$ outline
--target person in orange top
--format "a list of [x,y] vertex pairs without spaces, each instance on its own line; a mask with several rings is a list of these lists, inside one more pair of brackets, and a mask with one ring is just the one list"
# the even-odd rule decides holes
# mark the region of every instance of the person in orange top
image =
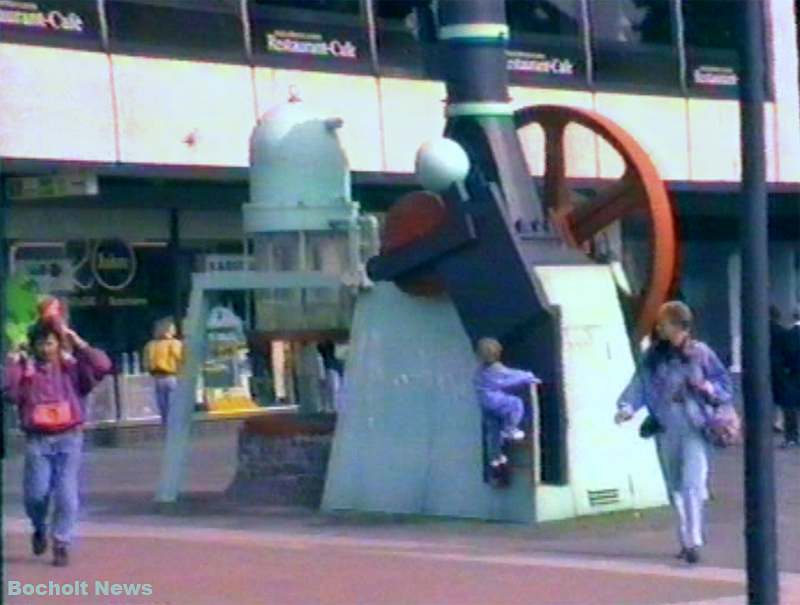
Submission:
[[144,353],[144,368],[153,376],[155,383],[156,402],[161,418],[162,425],[166,426],[169,412],[177,387],[177,377],[183,361],[183,344],[176,336],[176,330],[175,323],[170,317],[156,323],[154,329],[154,338],[146,345]]

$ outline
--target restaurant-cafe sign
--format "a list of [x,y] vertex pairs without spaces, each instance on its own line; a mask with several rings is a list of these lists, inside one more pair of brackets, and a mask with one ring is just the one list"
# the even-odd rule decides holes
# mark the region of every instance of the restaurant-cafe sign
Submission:
[[84,21],[79,14],[72,11],[50,9],[45,3],[10,0],[0,0],[0,26],[9,26],[25,30],[46,30],[60,32],[83,33],[84,29]]
[[302,55],[323,58],[332,58],[352,60],[358,59],[358,48],[351,40],[327,39],[323,34],[315,32],[304,32],[292,30],[274,30],[265,33],[265,48],[268,53],[272,53],[288,55]]

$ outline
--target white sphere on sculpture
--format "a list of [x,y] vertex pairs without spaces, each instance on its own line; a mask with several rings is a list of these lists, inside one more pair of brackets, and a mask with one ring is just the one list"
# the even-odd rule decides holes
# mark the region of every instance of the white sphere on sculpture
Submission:
[[455,183],[463,181],[466,177],[470,168],[470,160],[462,146],[454,140],[443,137],[424,143],[417,152],[415,168],[417,179],[424,188],[437,193],[446,191]]

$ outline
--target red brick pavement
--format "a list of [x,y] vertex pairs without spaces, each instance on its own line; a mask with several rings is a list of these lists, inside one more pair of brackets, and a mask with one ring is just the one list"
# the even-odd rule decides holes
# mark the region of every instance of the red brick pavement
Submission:
[[[565,560],[555,565],[461,554],[444,554],[431,547],[373,547],[366,541],[349,545],[302,539],[280,539],[271,544],[268,536],[232,539],[221,529],[218,541],[210,531],[200,535],[171,535],[162,528],[163,538],[114,535],[84,537],[74,551],[72,565],[64,570],[49,566],[49,557],[35,559],[30,555],[27,536],[16,529],[6,537],[6,579],[29,583],[72,583],[86,580],[88,596],[5,597],[9,605],[103,604],[108,605],[219,605],[223,604],[260,605],[372,605],[492,605],[653,605],[715,599],[743,594],[742,583],[730,580],[693,579],[682,574],[634,573],[628,568],[617,571],[582,568]],[[124,584],[152,584],[152,596],[111,597],[94,594],[96,580]]]

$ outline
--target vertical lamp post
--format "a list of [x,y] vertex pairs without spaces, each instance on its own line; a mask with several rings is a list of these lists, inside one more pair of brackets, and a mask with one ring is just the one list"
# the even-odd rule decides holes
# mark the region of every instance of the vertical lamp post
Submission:
[[746,516],[745,528],[748,582],[748,602],[752,605],[775,605],[779,604],[776,542],[774,464],[770,387],[769,382],[768,281],[768,221],[764,125],[765,69],[763,2],[756,0],[740,0],[741,112],[742,188],[740,227],[742,267],[742,324],[743,390],[746,424],[745,459],[745,494]]

